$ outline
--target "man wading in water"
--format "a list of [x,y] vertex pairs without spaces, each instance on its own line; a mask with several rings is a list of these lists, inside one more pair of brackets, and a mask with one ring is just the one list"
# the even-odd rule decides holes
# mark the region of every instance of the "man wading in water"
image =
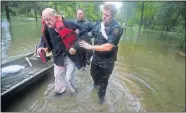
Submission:
[[[76,89],[75,80],[76,72],[75,74],[76,68],[76,66],[79,70],[82,66],[80,55],[76,51],[74,46],[76,35],[74,34],[74,30],[82,28],[80,26],[71,21],[65,20],[60,16],[58,15],[57,14],[55,10],[51,8],[47,8],[43,10],[42,15],[43,22],[42,31],[43,34],[41,38],[39,46],[37,52],[39,54],[41,54],[41,51],[46,51],[46,46],[48,50],[48,51],[52,51],[53,55],[54,63],[54,70],[55,84],[54,82],[55,88],[55,92],[56,94],[60,94],[64,92],[67,88],[68,85],[72,94],[75,93]],[[70,42],[68,43],[67,44],[64,40],[66,36],[66,39],[70,39]]]
[[90,71],[92,78],[94,82],[94,87],[100,86],[99,87],[98,95],[99,97],[99,101],[101,105],[104,101],[104,99],[109,78],[112,72],[114,67],[114,63],[117,59],[118,44],[123,33],[123,30],[118,23],[114,18],[116,14],[117,10],[115,5],[111,4],[106,4],[103,8],[102,17],[102,21],[98,21],[92,30],[91,31],[94,38],[95,36],[94,45],[91,45],[87,43],[84,41],[79,42],[80,47],[82,47],[89,50],[94,50],[93,58]]

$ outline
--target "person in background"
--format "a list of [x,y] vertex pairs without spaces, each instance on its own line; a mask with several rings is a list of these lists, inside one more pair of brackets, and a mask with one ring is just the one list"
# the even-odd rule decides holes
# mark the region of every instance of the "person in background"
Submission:
[[[92,35],[90,31],[91,31],[93,26],[92,26],[91,22],[87,21],[85,18],[84,11],[82,9],[78,9],[76,13],[77,20],[75,21],[80,27],[81,25],[81,29],[79,29],[81,33],[84,31],[86,31],[86,32],[82,34],[79,34],[78,40],[83,40],[89,43],[90,44],[92,44],[91,37],[92,39]],[[81,51],[82,59],[84,59],[83,64],[84,70],[86,66],[87,65],[85,64],[90,65],[90,60],[92,56],[93,52],[92,50],[87,50],[83,48],[80,48],[84,50]],[[77,32],[79,32],[78,30]]]

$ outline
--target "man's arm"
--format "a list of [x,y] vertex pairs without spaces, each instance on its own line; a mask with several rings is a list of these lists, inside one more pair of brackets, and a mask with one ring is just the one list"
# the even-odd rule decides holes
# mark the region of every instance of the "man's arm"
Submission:
[[108,43],[100,45],[91,45],[85,42],[86,41],[83,41],[79,42],[80,47],[82,47],[86,49],[98,51],[111,51],[114,46],[113,44]]
[[121,28],[114,28],[111,33],[112,34],[108,35],[108,37],[107,42],[109,42],[101,45],[91,45],[87,43],[84,41],[79,42],[80,47],[84,47],[82,48],[98,51],[111,51],[114,46],[115,48],[118,44],[121,36],[122,30]]
[[45,47],[47,47],[45,42],[43,38],[44,37],[40,37],[40,42],[37,48],[37,54],[40,54],[42,50],[47,51],[49,50]]
[[[77,29],[81,29],[81,26],[80,26],[74,22],[69,20],[63,20],[64,25],[65,27],[74,31]],[[69,52],[71,55],[77,54],[76,53],[76,51],[78,47],[78,45],[77,40],[70,49]]]
[[90,30],[88,33],[89,37],[92,38],[97,38],[95,37],[96,33],[95,30],[97,25],[101,22],[99,21],[95,22],[90,22],[89,26]]
[[94,28],[92,23],[88,21],[88,25],[87,23],[88,27],[86,34],[87,38],[89,39],[93,38],[93,36],[92,32],[93,28]]
[[65,27],[75,31],[77,29],[81,29],[81,26],[80,26],[74,22],[69,20],[63,20],[64,25]]
[[92,46],[91,50],[100,51],[111,51],[114,46],[115,45],[113,45],[109,43],[105,43],[107,44],[97,45]]
[[43,47],[41,48],[46,48],[46,44],[42,36],[40,38],[40,42],[38,46],[38,48]]

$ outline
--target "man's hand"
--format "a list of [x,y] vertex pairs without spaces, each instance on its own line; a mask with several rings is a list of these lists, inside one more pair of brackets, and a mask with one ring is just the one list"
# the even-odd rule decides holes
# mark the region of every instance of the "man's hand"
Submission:
[[80,41],[79,43],[80,47],[87,49],[92,49],[93,46],[84,41]]
[[79,29],[76,29],[75,31],[78,35],[80,31],[79,30]]
[[92,33],[90,32],[88,32],[88,37],[92,37]]
[[41,54],[41,51],[44,50],[46,52],[47,51],[46,48],[41,47],[37,49],[37,54]]
[[74,48],[70,48],[69,53],[72,55],[76,54],[76,50]]

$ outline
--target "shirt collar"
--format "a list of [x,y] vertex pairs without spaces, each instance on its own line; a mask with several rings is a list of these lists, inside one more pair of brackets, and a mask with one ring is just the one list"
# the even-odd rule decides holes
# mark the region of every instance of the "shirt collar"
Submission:
[[115,22],[115,20],[112,20],[109,24],[105,25],[105,27],[112,26]]
[[85,22],[85,20],[78,20],[78,22]]

